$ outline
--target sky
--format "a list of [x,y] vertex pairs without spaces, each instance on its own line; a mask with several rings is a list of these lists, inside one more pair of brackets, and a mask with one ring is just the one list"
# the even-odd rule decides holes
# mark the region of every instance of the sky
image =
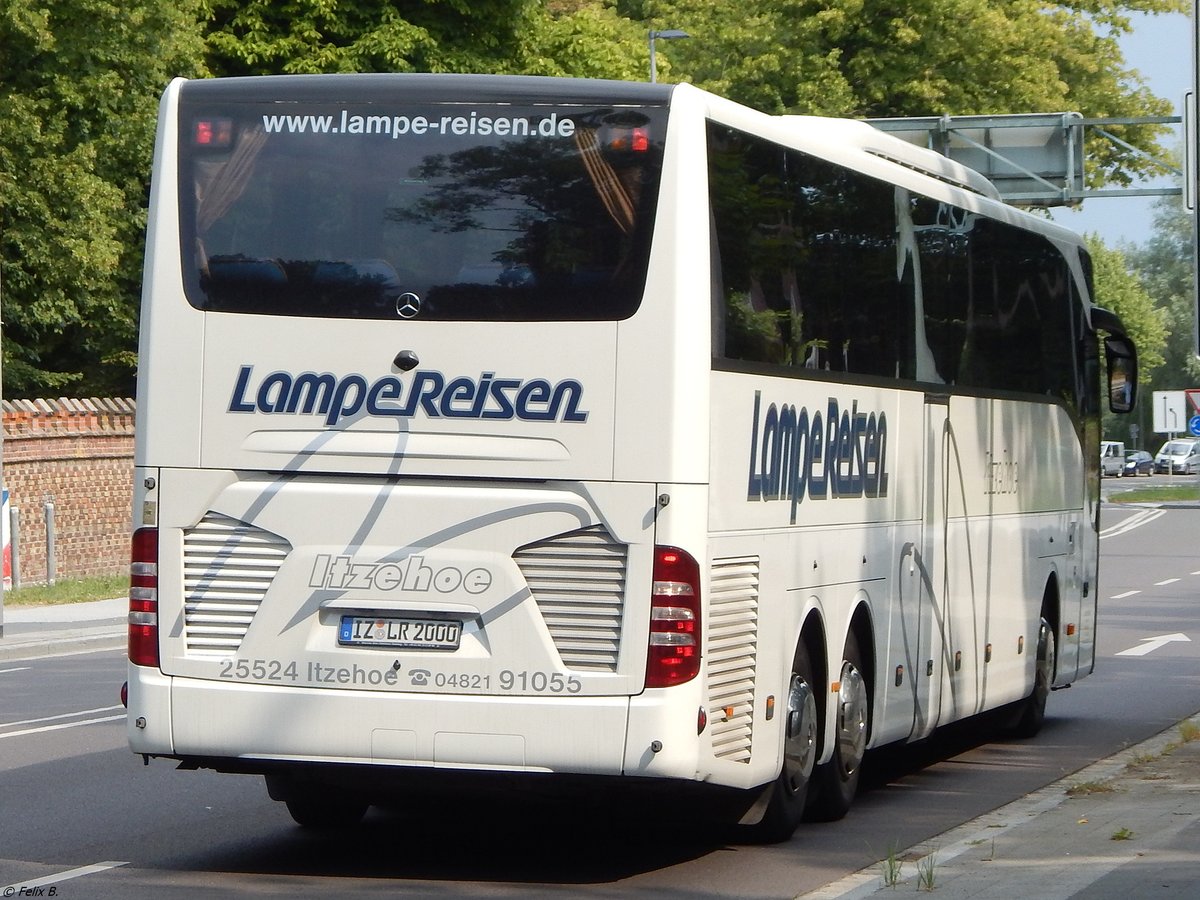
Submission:
[[[1179,14],[1152,16],[1132,14],[1133,32],[1120,42],[1127,67],[1137,69],[1154,94],[1175,103],[1175,115],[1182,115],[1184,95],[1192,86],[1191,17]],[[1055,221],[1078,232],[1098,233],[1109,247],[1114,247],[1120,243],[1145,243],[1153,233],[1153,208],[1158,198],[1094,198],[1083,202],[1080,210],[1058,209],[1053,214]],[[1182,136],[1163,138],[1164,147],[1182,146]],[[1170,178],[1163,183],[1171,184]]]

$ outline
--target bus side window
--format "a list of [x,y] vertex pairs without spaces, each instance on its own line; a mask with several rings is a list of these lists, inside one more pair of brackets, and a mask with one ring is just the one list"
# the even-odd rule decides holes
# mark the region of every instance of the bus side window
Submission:
[[713,281],[719,281],[722,295],[718,319],[722,325],[713,329],[724,333],[720,356],[731,359],[782,364],[788,363],[788,325],[781,270],[782,152],[772,144],[744,139],[726,129],[709,126],[709,183],[715,253],[712,264],[721,268]]

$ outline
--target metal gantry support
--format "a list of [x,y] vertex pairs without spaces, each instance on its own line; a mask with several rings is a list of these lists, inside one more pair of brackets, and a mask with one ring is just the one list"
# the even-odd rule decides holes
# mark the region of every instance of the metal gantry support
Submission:
[[1177,186],[1131,187],[1111,189],[1089,189],[1086,185],[1086,141],[1095,135],[1142,159],[1165,176],[1183,177],[1183,170],[1171,162],[1159,159],[1121,138],[1111,130],[1115,126],[1156,124],[1173,125],[1183,122],[1180,116],[1086,118],[1075,112],[984,116],[939,116],[866,120],[874,127],[948,157],[983,174],[997,187],[1006,203],[1040,207],[1077,205],[1089,197],[1179,196],[1183,189]]

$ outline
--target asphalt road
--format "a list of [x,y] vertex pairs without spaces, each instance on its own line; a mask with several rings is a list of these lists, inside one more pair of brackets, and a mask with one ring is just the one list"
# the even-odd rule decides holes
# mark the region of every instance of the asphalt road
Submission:
[[191,898],[245,894],[288,896],[524,897],[565,893],[590,897],[789,898],[804,893],[1008,802],[1200,711],[1200,555],[1195,551],[1200,509],[1144,510],[1106,507],[1103,516],[1099,657],[1096,674],[1050,697],[1049,720],[1037,740],[1022,742],[1002,738],[985,722],[966,723],[921,748],[870,760],[859,799],[846,820],[802,827],[790,843],[772,847],[743,847],[694,829],[667,803],[626,815],[530,798],[488,797],[427,810],[371,811],[362,828],[332,837],[296,828],[281,805],[269,801],[260,779],[178,771],[162,760],[146,766],[126,749],[118,689],[124,675],[123,656],[113,651],[0,664],[0,886],[41,883],[60,897]]

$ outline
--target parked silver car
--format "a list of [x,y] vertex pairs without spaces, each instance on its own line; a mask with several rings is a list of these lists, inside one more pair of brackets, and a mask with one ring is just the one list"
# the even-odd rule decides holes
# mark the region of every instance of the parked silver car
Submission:
[[1186,474],[1192,474],[1200,471],[1200,440],[1188,439],[1177,439],[1166,442],[1155,457],[1155,471],[1159,473]]

